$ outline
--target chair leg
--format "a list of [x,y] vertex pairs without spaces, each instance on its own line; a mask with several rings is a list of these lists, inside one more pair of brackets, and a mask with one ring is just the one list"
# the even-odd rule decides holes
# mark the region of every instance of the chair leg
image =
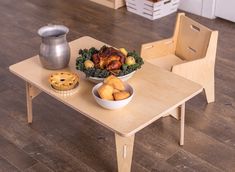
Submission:
[[215,87],[214,82],[210,82],[212,83],[208,84],[205,86],[204,87],[205,92],[207,100],[207,103],[210,103],[215,101]]

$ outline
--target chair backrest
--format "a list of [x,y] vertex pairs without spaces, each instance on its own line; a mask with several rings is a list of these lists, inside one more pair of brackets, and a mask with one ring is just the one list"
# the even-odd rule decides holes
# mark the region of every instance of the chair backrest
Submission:
[[175,54],[181,58],[185,60],[193,60],[205,57],[208,47],[209,44],[212,31],[206,27],[191,19],[187,17],[182,13],[179,13],[177,21],[174,36],[175,42],[176,40]]

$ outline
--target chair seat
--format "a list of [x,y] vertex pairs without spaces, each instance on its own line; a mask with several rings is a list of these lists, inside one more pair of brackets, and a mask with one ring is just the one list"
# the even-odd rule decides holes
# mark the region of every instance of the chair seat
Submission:
[[173,66],[177,64],[181,64],[181,63],[185,62],[185,61],[173,54],[170,54],[165,56],[154,58],[147,60],[149,63],[153,64],[169,71],[171,71]]

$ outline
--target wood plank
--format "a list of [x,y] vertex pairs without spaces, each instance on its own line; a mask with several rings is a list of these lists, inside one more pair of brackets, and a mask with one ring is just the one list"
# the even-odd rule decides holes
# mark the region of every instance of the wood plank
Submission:
[[26,172],[52,172],[54,171],[50,169],[43,164],[42,163],[38,163],[29,168],[23,171]]
[[[235,169],[235,166],[233,162],[235,161],[235,149],[232,148],[225,145],[209,136],[198,131],[190,127],[189,127],[186,122],[185,137],[185,144],[183,148],[185,150],[205,161],[222,170],[228,170]],[[159,132],[159,135],[166,138],[168,141],[175,142],[177,141],[178,133],[174,133],[174,135],[170,135],[169,132],[172,131],[176,131],[179,127],[177,123],[171,119],[169,118],[165,118],[162,120],[166,120],[168,121],[170,125],[169,125],[162,130],[160,127],[156,126],[156,131],[160,130],[163,132]],[[187,116],[186,114],[186,118],[187,120]]]
[[[148,144],[144,146],[139,144],[141,141],[141,139],[140,138],[139,141],[137,139],[137,143],[135,143],[134,151],[134,155],[133,160],[146,169],[147,169],[150,171],[156,172],[160,171],[173,172],[177,172],[177,168],[176,170],[172,165],[168,163],[163,159],[159,156],[158,151],[159,149],[154,149],[154,152],[149,150],[150,144]],[[135,167],[135,164],[132,165]],[[134,172],[133,168],[132,169]],[[138,138],[137,136],[136,138]],[[160,146],[158,147],[160,148]]]
[[[12,124],[8,123],[15,120],[3,113],[1,113],[1,120],[2,122],[0,129],[0,137],[2,134],[10,140],[14,142],[18,147],[14,146],[9,142],[5,143],[0,141],[0,146],[2,146],[0,153],[1,156],[5,157],[15,165],[18,165],[21,170],[27,169],[37,162],[35,159],[44,164],[50,168],[54,170],[69,171],[69,169],[73,171],[94,171],[92,169],[82,162],[56,146],[56,144],[54,144],[48,140],[47,140],[40,135],[36,133],[26,125],[15,121],[14,125],[10,125]],[[28,161],[27,156],[34,160],[34,163],[29,165],[25,164]],[[3,150],[3,146],[10,148],[4,149]],[[20,149],[16,147],[22,148]],[[20,158],[19,160],[16,158]]]
[[9,161],[16,167],[21,170],[23,170],[33,165],[34,164],[38,162],[23,151],[18,148],[13,144],[4,138],[0,135],[0,156]]
[[[225,102],[224,105],[220,104],[217,102],[213,105],[209,106],[204,110],[206,111],[199,110],[195,111],[190,103],[188,106],[188,110],[185,112],[190,115],[189,116],[186,120],[187,125],[188,125],[199,131],[200,131],[221,142],[224,144],[234,148],[235,142],[235,138],[234,140],[235,135],[234,126],[234,122],[230,119],[224,115],[220,115],[223,114],[230,115],[225,113],[228,111],[233,112],[233,114],[235,113],[234,109],[231,106],[231,105],[228,100],[229,100],[228,97],[223,97],[226,98],[222,101],[228,101],[227,103]],[[211,119],[212,117],[216,119],[212,120]],[[202,122],[197,122],[199,121],[204,121]]]
[[16,167],[11,164],[5,159],[0,156],[0,172],[9,172],[7,171],[12,172],[19,172],[19,171]]
[[32,143],[23,148],[23,150],[32,156],[32,157],[36,159],[50,168],[54,170],[63,172],[64,171],[79,171],[90,172],[94,172],[94,170],[89,167],[85,164],[84,163],[74,159],[71,155],[69,155],[65,152],[54,145],[47,145],[36,141]]
[[132,161],[133,154],[134,140],[134,135],[130,137],[123,137],[116,134],[115,134],[116,152],[117,157],[118,171],[121,172],[129,172],[131,171]]
[[206,172],[221,172],[223,171],[219,169],[214,167],[210,164],[197,158],[197,157],[191,154],[190,153],[183,150],[181,150],[179,151],[170,157],[167,161],[167,163],[168,163],[175,167],[178,171],[185,172],[191,172],[195,171]]
[[117,9],[121,7],[125,6],[125,1],[123,0],[89,0],[91,1],[105,6],[110,8]]

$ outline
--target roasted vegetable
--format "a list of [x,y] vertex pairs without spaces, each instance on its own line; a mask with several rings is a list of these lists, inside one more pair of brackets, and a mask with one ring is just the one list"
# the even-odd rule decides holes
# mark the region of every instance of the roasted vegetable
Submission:
[[84,63],[86,69],[93,68],[94,66],[94,65],[93,61],[89,60],[86,60]]
[[126,64],[129,66],[135,64],[136,62],[135,63],[135,58],[131,56],[130,56],[126,58],[125,63]]

